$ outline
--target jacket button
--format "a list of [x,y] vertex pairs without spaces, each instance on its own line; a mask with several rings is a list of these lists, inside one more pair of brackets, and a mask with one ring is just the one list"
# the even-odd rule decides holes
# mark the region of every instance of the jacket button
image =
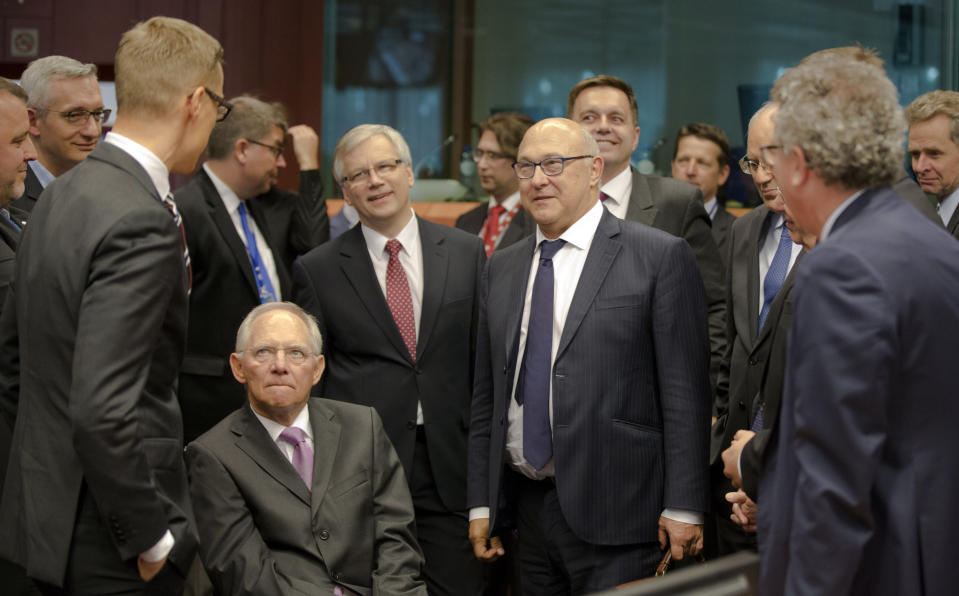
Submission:
[[745,407],[746,407],[744,402],[740,400],[738,403],[738,407],[741,409],[745,409]]
[[752,366],[754,366],[758,364],[758,360],[755,358],[750,358],[749,360],[749,364]]
[[416,426],[416,422],[413,420],[409,420],[406,425],[409,430],[415,430]]
[[340,573],[335,571],[331,573],[331,578],[336,581],[339,581],[340,579]]
[[324,541],[328,539],[329,537],[329,532],[325,529],[324,529],[319,532],[319,538]]

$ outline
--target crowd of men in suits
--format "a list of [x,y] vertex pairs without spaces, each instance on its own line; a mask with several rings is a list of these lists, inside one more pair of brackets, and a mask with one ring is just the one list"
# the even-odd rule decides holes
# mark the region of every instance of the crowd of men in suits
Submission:
[[[959,92],[938,91],[921,96],[904,111],[878,57],[859,47],[813,53],[782,76],[748,126],[746,154],[738,165],[754,184],[764,203],[737,220],[717,198],[730,173],[728,141],[722,129],[700,122],[679,129],[669,178],[640,174],[629,162],[640,136],[636,98],[627,82],[606,74],[582,80],[569,93],[566,117],[535,122],[519,113],[499,113],[481,121],[474,157],[489,200],[447,227],[418,218],[411,207],[412,159],[403,135],[387,125],[363,124],[344,133],[333,152],[333,171],[348,210],[331,221],[325,210],[315,131],[290,122],[282,106],[248,96],[223,99],[223,49],[215,39],[183,20],[155,17],[125,32],[116,55],[117,119],[108,135],[94,67],[58,55],[31,62],[18,86],[0,78],[0,476],[0,574],[13,593],[74,594],[381,594],[588,593],[651,575],[667,550],[674,559],[760,549],[762,594],[946,594],[957,578],[948,558],[959,486],[956,435],[949,427],[959,408],[949,391],[950,359],[959,349],[959,250],[959,201]],[[289,140],[300,172],[299,193],[275,188]],[[208,159],[188,183],[171,193],[169,173],[191,173],[205,147]],[[901,168],[908,121],[908,150],[918,185]]]

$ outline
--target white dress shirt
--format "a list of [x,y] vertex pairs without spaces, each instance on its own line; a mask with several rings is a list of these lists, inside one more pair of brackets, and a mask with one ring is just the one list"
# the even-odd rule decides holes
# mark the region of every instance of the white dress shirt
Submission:
[[46,188],[47,185],[55,179],[55,176],[44,166],[37,160],[32,160],[27,163],[36,177],[42,188]]
[[944,199],[940,201],[937,209],[944,226],[948,226],[949,223],[959,203],[959,189],[957,189]]
[[[247,247],[247,239],[243,229],[239,211],[240,199],[232,189],[225,183],[204,163],[203,168],[213,183],[230,217],[236,231],[243,245]],[[275,292],[278,301],[282,300],[280,284],[273,252],[258,227],[247,206],[247,220],[255,239],[257,249]]]
[[716,197],[711,198],[711,199],[704,202],[704,207],[711,220],[713,220],[718,209],[718,202]]
[[[142,145],[128,138],[110,131],[105,137],[104,141],[112,144],[131,156],[147,173],[154,185],[160,197],[165,197],[170,192],[169,177],[169,172],[163,161],[148,149]],[[167,530],[158,542],[148,550],[140,554],[140,557],[149,562],[157,562],[165,558],[173,548],[175,540],[171,532],[168,528]]]
[[[402,244],[402,249],[398,254],[398,259],[405,272],[409,286],[414,314],[415,331],[418,345],[422,306],[424,271],[420,236],[417,219],[411,207],[410,219],[406,225],[394,238]],[[386,279],[389,255],[385,248],[386,244],[390,239],[361,223],[361,228],[371,260],[376,278],[385,298],[387,289]],[[417,424],[422,425],[424,421],[421,403],[417,403]]]
[[[265,417],[253,410],[253,413],[266,429],[271,438],[289,462],[292,464],[295,446],[284,440],[279,439],[280,435],[287,427],[275,421]],[[309,406],[305,404],[290,426],[301,429],[306,434],[306,440],[311,450],[315,451],[309,415]]]
[[609,198],[602,203],[611,213],[620,219],[625,219],[628,208],[630,195],[632,190],[632,170],[628,165],[625,169],[600,188]]
[[[765,279],[779,245],[781,234],[789,232],[785,228],[785,221],[783,216],[771,212],[771,218],[766,227],[766,235],[760,240],[759,261],[759,269],[758,308],[757,313],[761,310],[764,303],[764,291]],[[802,250],[802,246],[791,242],[791,249],[789,266],[787,276]]]
[[[591,245],[603,213],[603,204],[598,201],[591,209],[561,234],[560,239],[567,241],[557,252],[552,260],[554,276],[554,304],[551,355],[551,367],[556,355],[569,309]],[[556,475],[552,457],[542,469],[537,471],[523,456],[523,406],[516,402],[515,397],[525,350],[533,286],[539,263],[540,245],[546,238],[537,227],[536,236],[536,247],[531,263],[522,315],[516,365],[513,382],[513,394],[509,399],[507,434],[507,461],[511,468],[532,479],[539,480]],[[667,509],[661,514],[665,517],[686,523],[703,524],[703,513],[673,509]],[[470,510],[469,519],[489,518],[489,507],[478,507]],[[549,408],[551,425],[553,417],[552,387],[550,383],[549,398]]]

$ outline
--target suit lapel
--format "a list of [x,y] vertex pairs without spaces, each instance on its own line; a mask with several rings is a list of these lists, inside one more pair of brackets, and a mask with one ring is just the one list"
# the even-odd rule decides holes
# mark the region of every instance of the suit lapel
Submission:
[[952,217],[951,217],[947,227],[949,233],[956,237],[959,237],[959,207],[953,213]]
[[228,247],[244,277],[252,294],[259,302],[259,294],[246,248],[238,234],[231,218],[217,189],[205,170],[201,168],[198,175],[203,196],[206,202],[209,213],[219,234]]
[[265,472],[293,493],[306,505],[310,506],[310,492],[292,465],[284,456],[277,445],[271,440],[269,434],[247,404],[241,411],[241,414],[232,423],[230,431],[234,433],[236,446],[245,453]]
[[[771,334],[776,322],[779,317],[779,313],[782,309],[784,298],[793,284],[796,269],[806,252],[800,252],[788,273],[779,291],[770,306],[770,310],[767,316],[766,325],[760,330],[752,349],[753,352],[758,349],[762,344]],[[757,316],[757,326],[758,324],[758,314]]]
[[577,286],[573,296],[557,350],[555,360],[559,359],[575,334],[591,306],[598,291],[602,285],[616,257],[622,248],[621,243],[613,238],[620,232],[620,221],[605,209],[593,239]]
[[340,248],[340,267],[355,291],[357,300],[363,305],[402,359],[409,364],[413,364],[409,353],[390,311],[384,294],[376,278],[362,231],[361,226],[357,225],[343,234],[344,240]]
[[[519,336],[531,266],[531,262],[536,245],[536,234],[527,237],[523,250],[514,252],[511,256],[514,262],[507,266],[507,270],[511,272],[508,284],[509,292],[506,303],[507,321],[505,339],[506,343],[504,347],[510,367],[514,367],[518,356]],[[508,379],[512,384],[512,376]],[[518,309],[514,307],[520,305]]]
[[417,217],[423,263],[423,293],[419,331],[417,339],[417,359],[421,359],[427,345],[439,311],[441,307],[447,280],[449,262],[448,253],[448,248],[445,244],[445,238],[429,223]]
[[644,224],[652,226],[658,211],[653,201],[652,196],[647,180],[636,170],[630,167],[632,175],[632,187],[630,195],[625,219],[631,221],[637,221]]
[[758,333],[758,319],[761,306],[759,302],[759,290],[760,286],[759,273],[759,256],[762,241],[767,231],[770,211],[763,205],[764,215],[751,225],[746,239],[750,257],[748,270],[746,295],[748,330],[749,349],[755,344]]
[[309,403],[311,428],[313,432],[314,452],[313,484],[311,499],[311,509],[314,514],[319,510],[328,489],[333,467],[333,463],[336,459],[341,433],[341,426],[332,411],[316,400],[310,398]]

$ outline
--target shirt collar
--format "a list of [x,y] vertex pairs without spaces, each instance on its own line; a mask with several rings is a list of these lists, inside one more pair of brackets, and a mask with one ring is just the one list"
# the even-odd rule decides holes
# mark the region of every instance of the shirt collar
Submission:
[[[419,245],[419,230],[416,216],[411,207],[411,216],[407,224],[395,237],[402,245],[405,251],[412,256]],[[361,223],[361,230],[364,236],[367,246],[371,253],[381,259],[385,253],[385,244],[390,239],[373,229]]]
[[490,209],[497,204],[503,207],[508,212],[512,210],[520,201],[520,194],[518,190],[507,197],[503,201],[497,202],[491,195],[488,205],[488,209]]
[[717,202],[717,198],[713,196],[713,198],[704,202],[704,207],[710,218],[712,220],[714,217],[718,207]]
[[[563,232],[559,238],[576,247],[583,250],[588,250],[603,214],[604,208],[602,202],[597,200],[590,210]],[[537,226],[536,234],[537,248],[543,240],[548,240]]]
[[146,147],[126,137],[112,131],[106,134],[104,141],[119,148],[128,154],[143,167],[149,176],[161,198],[166,196],[170,193],[169,171],[164,162]]
[[28,162],[28,164],[39,182],[42,188],[44,188],[55,179],[55,176],[44,166],[37,160],[32,160]]
[[224,182],[209,168],[207,163],[204,163],[202,167],[210,178],[219,194],[227,210],[231,215],[236,212],[240,204],[240,200],[234,191]]
[[944,221],[944,225],[948,225],[950,219],[952,214],[956,209],[959,204],[959,189],[957,189],[939,203],[938,210]]
[[601,187],[602,192],[606,193],[607,196],[617,204],[621,204],[628,200],[631,189],[632,179],[632,170],[628,165],[625,169]]
[[[309,415],[309,405],[308,401],[301,410],[290,426],[302,429],[308,438],[313,439]],[[264,417],[251,408],[254,414],[264,426],[274,442],[278,440],[280,435],[287,427],[271,419]]]
[[824,224],[819,238],[819,242],[825,241],[831,232],[839,216],[858,198],[863,194],[864,190],[859,190],[843,201],[830,215]]

